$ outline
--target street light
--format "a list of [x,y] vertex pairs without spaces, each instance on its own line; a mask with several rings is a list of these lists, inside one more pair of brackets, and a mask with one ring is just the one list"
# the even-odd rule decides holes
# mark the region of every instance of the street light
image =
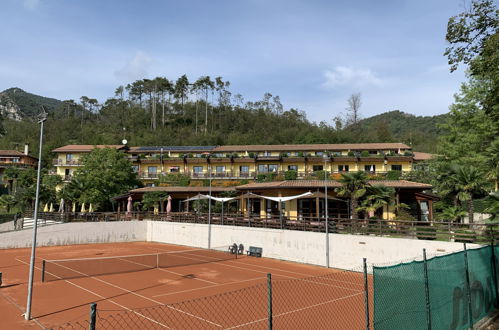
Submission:
[[212,183],[211,166],[208,166],[209,182],[209,197],[208,204],[209,202],[208,209],[209,213],[208,214],[208,249],[212,248],[211,247],[211,207]]
[[25,317],[26,320],[30,320],[31,316],[32,292],[33,286],[34,268],[36,248],[37,229],[38,215],[39,194],[40,188],[41,167],[42,157],[43,135],[44,122],[45,122],[47,118],[47,114],[42,106],[42,111],[38,118],[38,123],[40,123],[39,150],[39,154],[37,172],[36,194],[35,197],[35,206],[33,218],[34,218],[32,247],[31,252],[29,275],[27,303]]
[[330,265],[329,250],[329,235],[328,214],[328,201],[327,172],[327,164],[328,156],[326,152],[323,157],[324,159],[324,176],[325,198],[325,211],[326,241],[326,265],[328,269]]

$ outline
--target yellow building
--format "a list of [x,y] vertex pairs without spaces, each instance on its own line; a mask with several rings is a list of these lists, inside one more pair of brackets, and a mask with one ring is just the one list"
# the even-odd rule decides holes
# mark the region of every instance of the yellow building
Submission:
[[54,164],[57,173],[67,181],[81,164],[81,156],[95,148],[111,147],[126,153],[139,177],[146,186],[157,185],[161,176],[171,174],[183,174],[194,180],[210,178],[229,180],[257,179],[259,175],[271,175],[279,179],[312,179],[317,172],[326,171],[334,178],[345,172],[365,171],[372,175],[383,175],[391,171],[407,172],[412,170],[415,163],[428,158],[428,154],[413,153],[410,147],[402,143],[364,143],[360,144],[313,144],[257,145],[199,146],[150,146],[128,147],[124,145],[69,145],[52,150],[57,154]]
[[89,153],[95,148],[111,148],[126,151],[127,147],[124,145],[67,145],[62,147],[52,150],[57,156],[53,161],[53,165],[55,168],[55,173],[63,178],[63,182],[69,182],[71,179],[74,173],[82,164],[81,159],[84,155]]

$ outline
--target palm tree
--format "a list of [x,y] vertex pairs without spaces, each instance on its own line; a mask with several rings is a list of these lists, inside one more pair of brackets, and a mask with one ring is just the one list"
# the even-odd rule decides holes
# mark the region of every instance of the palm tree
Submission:
[[461,202],[466,202],[468,212],[469,222],[473,224],[474,218],[474,214],[473,199],[474,195],[484,191],[484,187],[487,183],[482,172],[473,166],[464,166],[454,165],[452,168],[453,172],[450,179],[457,192],[456,198]]
[[5,194],[0,196],[0,207],[4,208],[6,212],[6,213],[10,213],[11,209],[16,206],[18,202],[17,202],[16,198],[12,195]]
[[437,218],[444,221],[456,222],[460,222],[462,218],[463,217],[467,215],[467,212],[463,211],[460,207],[455,206],[451,206],[444,209],[443,209],[441,213],[438,214]]
[[361,211],[361,210],[365,212],[365,218],[374,216],[374,213],[380,208],[384,206],[389,206],[393,202],[395,191],[393,188],[387,187],[383,185],[377,184],[378,185],[368,186],[367,189],[366,196],[358,210]]
[[350,207],[351,214],[354,219],[358,219],[358,202],[361,197],[365,195],[368,184],[368,177],[365,172],[359,171],[360,172],[347,173],[343,173],[339,181],[342,185],[342,187],[335,189],[339,196],[350,197],[351,202]]

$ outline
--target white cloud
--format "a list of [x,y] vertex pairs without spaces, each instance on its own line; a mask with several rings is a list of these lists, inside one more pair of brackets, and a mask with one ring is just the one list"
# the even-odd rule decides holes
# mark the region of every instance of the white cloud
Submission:
[[24,8],[31,10],[33,10],[37,8],[40,2],[40,0],[23,0],[23,4]]
[[149,68],[152,62],[152,58],[143,51],[138,51],[131,60],[127,62],[123,68],[115,72],[115,76],[120,80],[131,81],[146,78]]
[[332,70],[328,70],[324,72],[325,82],[321,85],[325,88],[329,89],[334,88],[340,86],[357,86],[373,85],[377,86],[382,84],[383,81],[379,78],[369,69],[360,69],[343,66],[337,66]]

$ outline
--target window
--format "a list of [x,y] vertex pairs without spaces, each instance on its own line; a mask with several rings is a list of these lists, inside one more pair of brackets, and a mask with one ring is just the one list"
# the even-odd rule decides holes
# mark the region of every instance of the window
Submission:
[[366,172],[370,172],[374,173],[376,170],[376,166],[374,165],[366,165],[365,164],[364,169]]
[[196,173],[202,173],[203,171],[203,166],[194,166],[193,168],[193,172]]
[[371,155],[377,155],[377,151],[375,150],[370,150],[369,153]]
[[216,173],[225,173],[225,166],[216,166]]
[[270,165],[268,165],[268,171],[271,172],[277,172],[278,170],[278,165],[272,164]]
[[314,172],[319,171],[323,171],[323,165],[313,165],[313,170]]
[[298,171],[298,166],[296,165],[288,165],[288,170],[291,171]]
[[149,178],[153,178],[157,177],[157,167],[155,166],[149,166],[148,169],[148,176]]
[[341,172],[349,172],[349,165],[338,165],[338,171]]
[[324,154],[324,152],[315,152],[315,155],[318,156],[322,157]]
[[259,166],[258,164],[258,172],[263,173],[267,173],[268,171],[268,165],[264,165],[260,164]]
[[133,165],[132,168],[133,173],[138,173],[139,169],[139,166],[137,165]]
[[73,154],[66,154],[66,160],[67,162],[71,162],[73,159]]
[[239,166],[239,171],[242,173],[249,173],[249,166],[243,165],[241,166]]
[[170,167],[169,171],[171,172],[169,173],[176,173],[180,172],[180,166],[174,166]]
[[394,171],[402,171],[402,165],[391,165],[391,170]]

